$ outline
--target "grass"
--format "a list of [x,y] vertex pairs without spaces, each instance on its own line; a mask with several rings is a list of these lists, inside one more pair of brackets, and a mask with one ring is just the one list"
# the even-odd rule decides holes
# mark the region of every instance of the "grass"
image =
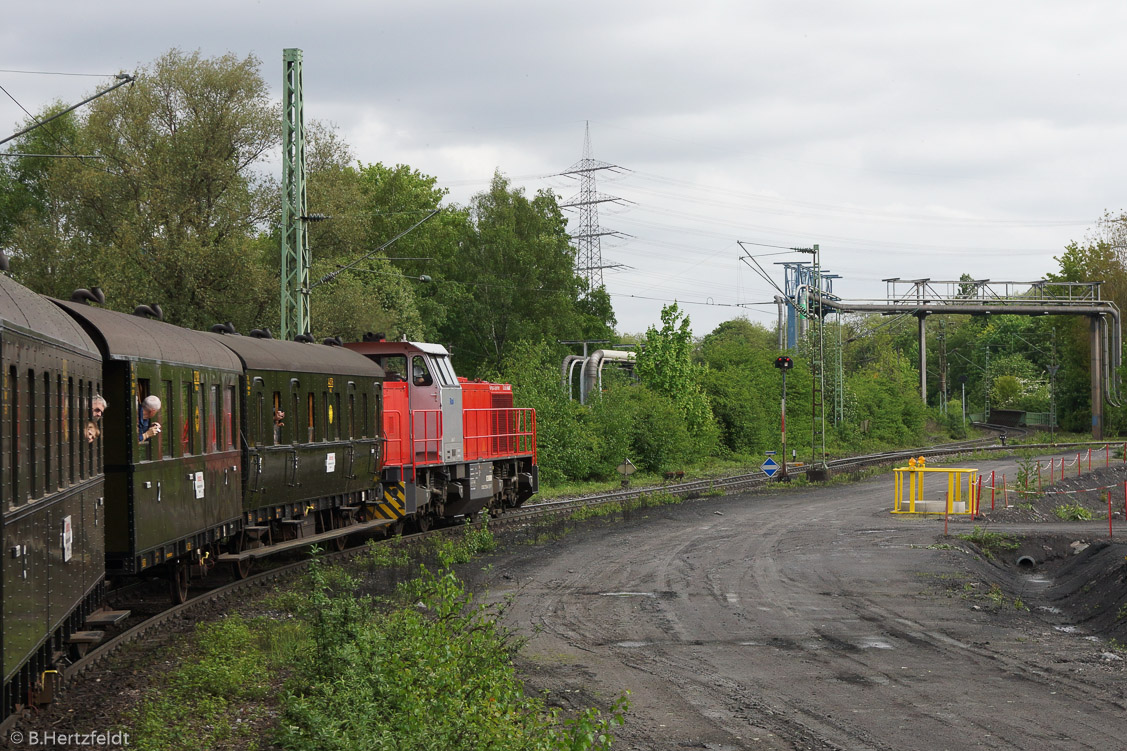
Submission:
[[1053,513],[1059,518],[1065,521],[1088,521],[1093,518],[1092,512],[1080,505],[1075,504],[1062,504],[1053,509]]
[[277,691],[290,665],[301,652],[307,639],[304,625],[294,620],[250,619],[232,615],[215,622],[198,624],[187,646],[188,655],[170,672],[157,671],[144,701],[126,716],[125,728],[130,734],[130,747],[145,751],[187,751],[201,748],[254,750],[261,747],[263,727],[269,728],[278,712]]
[[648,508],[682,503],[684,499],[666,492],[643,493],[635,497],[618,501],[580,507],[571,513],[567,519],[573,521],[583,521],[596,518],[601,518]]
[[959,538],[975,544],[982,552],[985,558],[989,560],[993,559],[995,553],[1006,550],[1016,550],[1019,546],[1019,542],[1010,535],[992,532],[976,525],[971,533],[958,535]]

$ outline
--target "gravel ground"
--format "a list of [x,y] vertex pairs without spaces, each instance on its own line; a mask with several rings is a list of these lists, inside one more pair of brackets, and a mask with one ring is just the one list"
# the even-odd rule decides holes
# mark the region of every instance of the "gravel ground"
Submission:
[[[546,691],[558,706],[608,705],[620,692],[631,691],[632,713],[615,746],[620,749],[1102,749],[1127,747],[1125,655],[1113,642],[1126,643],[1125,545],[1107,540],[1106,522],[1043,523],[998,511],[984,519],[950,521],[950,537],[943,536],[943,518],[893,516],[891,476],[852,485],[797,489],[770,496],[736,496],[639,512],[616,524],[592,524],[579,535],[497,560],[490,574],[490,598],[510,601],[505,621],[528,640],[521,662],[532,689]],[[975,525],[1021,538],[1021,547],[986,557],[980,548],[959,538]],[[985,472],[1014,476],[1014,459],[978,463]],[[1030,570],[1015,565],[1026,554],[1037,562]]]

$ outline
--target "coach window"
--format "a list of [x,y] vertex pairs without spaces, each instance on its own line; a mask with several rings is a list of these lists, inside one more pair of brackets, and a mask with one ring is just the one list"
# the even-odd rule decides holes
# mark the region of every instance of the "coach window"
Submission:
[[[175,419],[173,393],[173,381],[164,379],[161,383],[162,412],[162,426],[167,425],[171,431],[176,423]],[[157,436],[159,440],[160,456],[167,459],[172,456],[173,446],[173,433],[170,432],[167,440],[163,431]]]
[[235,445],[235,424],[233,413],[235,402],[235,387],[229,385],[224,393],[224,427],[225,445],[227,449],[232,449]]
[[55,437],[54,447],[55,459],[55,484],[58,489],[62,489],[65,485],[64,480],[65,467],[66,439],[67,434],[65,430],[64,417],[64,399],[62,375],[56,374],[55,387],[54,423],[52,427],[52,431]]
[[307,442],[311,443],[315,441],[316,418],[315,393],[309,392],[306,399],[307,405]]
[[325,391],[322,392],[320,420],[323,428],[320,435],[320,439],[325,441],[332,440],[332,433],[335,419],[330,402],[331,396]]
[[195,411],[194,384],[189,380],[183,380],[181,384],[181,388],[179,404],[180,432],[180,444],[182,456],[195,454]]
[[9,386],[11,397],[10,413],[8,423],[10,432],[9,439],[10,454],[9,465],[9,474],[11,486],[10,498],[13,505],[18,504],[19,498],[19,437],[20,395],[17,369],[13,365],[9,371]]
[[350,384],[348,399],[348,433],[347,438],[352,439],[357,437],[356,428],[355,410],[356,406],[355,389],[355,384]]
[[51,462],[53,446],[55,442],[55,437],[52,430],[53,424],[51,410],[52,406],[51,391],[51,378],[49,372],[43,372],[43,466],[44,470],[43,477],[43,491],[46,496],[51,486],[52,467]]
[[[286,421],[286,416],[282,407],[281,392],[275,390],[272,397],[272,418],[273,428],[272,432],[273,438],[273,443],[276,445],[281,443]],[[296,419],[295,415],[292,419]]]
[[28,417],[27,421],[28,433],[28,451],[29,461],[28,484],[29,497],[34,499],[37,495],[37,487],[38,457],[36,427],[37,407],[35,373],[33,369],[29,369],[27,376],[27,395]]
[[220,424],[218,417],[219,385],[212,385],[208,390],[209,399],[208,403],[207,426],[207,439],[205,452],[214,452],[217,448],[218,443],[217,434]]
[[[95,444],[87,442],[83,444],[83,450],[86,455],[86,463],[85,472],[86,476],[92,476],[98,474],[100,466],[97,460],[98,458],[97,448]],[[92,414],[92,409],[94,390],[94,384],[88,380],[82,389],[81,394],[82,403],[83,407],[82,411],[83,415],[88,415]]]
[[68,447],[69,471],[69,481],[73,484],[77,479],[75,474],[76,466],[75,452],[77,446],[81,447],[81,439],[76,426],[77,418],[73,377],[69,377],[67,383],[67,390],[66,399],[69,433],[72,438]]
[[[148,396],[153,393],[151,389],[150,379],[146,379],[138,378],[136,383],[138,422],[138,441],[144,440],[140,434],[140,421],[142,414],[143,407],[141,405]],[[153,457],[153,446],[155,442],[152,438],[140,444],[139,458],[143,460],[151,460]],[[159,413],[151,418],[151,422],[160,422],[162,417]],[[159,434],[153,437],[159,439]]]
[[362,392],[362,402],[361,407],[362,411],[361,428],[363,437],[368,437],[372,434],[369,431],[368,408],[368,392]]
[[345,413],[340,412],[340,392],[336,390],[332,396],[332,405],[330,408],[334,411],[335,415],[332,419],[332,437],[337,441],[348,438],[347,431],[345,424]]
[[[75,441],[78,445],[77,451],[78,459],[78,463],[77,474],[73,477],[76,482],[85,478],[85,472],[87,452],[87,445],[85,441]],[[77,413],[83,415],[87,414],[85,407],[87,403],[84,398],[84,382],[80,379],[78,384],[77,397],[78,408]],[[85,420],[78,420],[77,426],[85,426]]]
[[300,443],[302,434],[300,421],[302,416],[302,412],[300,400],[300,385],[297,379],[291,379],[290,387],[291,391],[291,408],[287,418],[292,421],[290,436],[290,443]]

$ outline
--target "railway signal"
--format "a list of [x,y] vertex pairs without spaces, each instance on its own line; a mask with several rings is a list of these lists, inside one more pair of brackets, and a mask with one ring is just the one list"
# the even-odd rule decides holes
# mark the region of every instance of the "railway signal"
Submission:
[[[786,452],[786,434],[785,421],[786,399],[786,375],[787,371],[793,368],[793,360],[788,356],[778,356],[775,361],[775,367],[781,371],[782,375],[781,425],[782,463],[779,475],[780,480],[788,480]],[[775,471],[768,472],[768,468],[764,465],[763,470],[767,473],[769,477],[774,478]],[[774,463],[769,457],[768,462]]]

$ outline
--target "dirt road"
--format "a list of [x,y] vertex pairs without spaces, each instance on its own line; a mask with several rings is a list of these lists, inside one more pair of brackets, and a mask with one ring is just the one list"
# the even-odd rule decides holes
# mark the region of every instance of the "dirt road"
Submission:
[[[885,477],[852,485],[793,490],[774,495],[736,496],[648,510],[616,524],[590,524],[562,541],[500,558],[491,573],[491,599],[513,598],[505,622],[528,639],[522,666],[533,689],[547,689],[558,704],[606,704],[628,689],[632,708],[627,726],[616,733],[619,749],[829,749],[902,751],[906,749],[1127,749],[1127,655],[1104,635],[1089,633],[1091,610],[1124,608],[1100,624],[1127,620],[1122,568],[1127,545],[1086,544],[1106,535],[1107,522],[1040,528],[1065,532],[1029,540],[1023,548],[987,561],[954,535],[972,529],[969,521],[951,525],[952,538],[943,538],[943,521],[891,515],[891,478]],[[1031,553],[1038,565],[1030,571],[1011,565],[1017,552]],[[978,464],[985,472],[1014,464],[987,462]]]

